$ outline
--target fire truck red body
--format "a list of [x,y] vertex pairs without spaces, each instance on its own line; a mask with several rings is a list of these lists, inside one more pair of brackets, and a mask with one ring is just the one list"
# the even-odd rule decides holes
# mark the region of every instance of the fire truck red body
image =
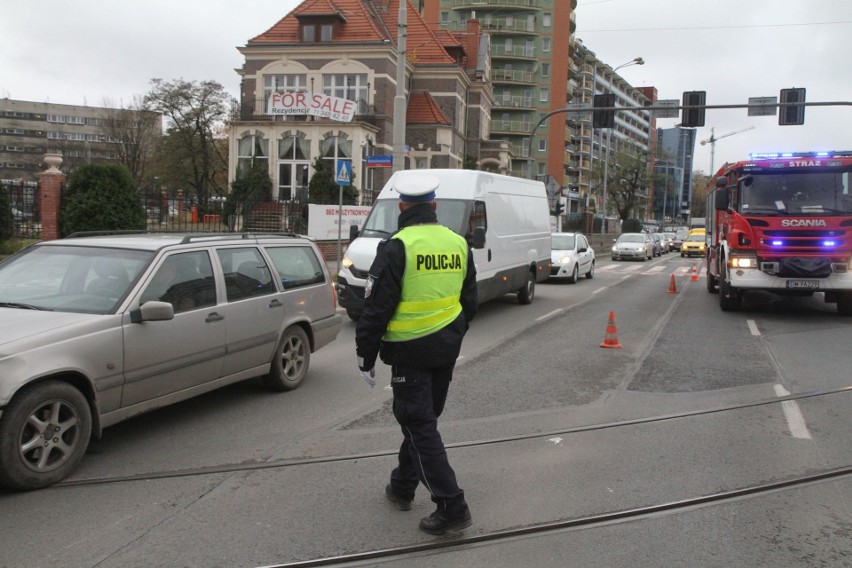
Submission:
[[852,315],[852,152],[822,152],[816,153],[753,156],[751,160],[725,165],[719,171],[707,198],[707,288],[710,293],[719,293],[721,310],[736,310],[740,308],[743,294],[750,290],[763,290],[782,295],[810,295],[817,292],[825,293],[825,302],[836,303],[839,314]]

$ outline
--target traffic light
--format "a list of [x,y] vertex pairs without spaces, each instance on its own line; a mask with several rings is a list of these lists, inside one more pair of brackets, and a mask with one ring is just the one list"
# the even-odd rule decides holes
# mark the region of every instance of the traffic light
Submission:
[[[795,104],[788,106],[780,106],[778,124],[781,125],[802,125],[804,122],[805,104]],[[780,103],[804,103],[806,88],[790,88],[788,89],[781,89],[780,98]]]
[[615,107],[616,98],[615,94],[603,94],[599,95],[594,95],[593,102],[593,128],[614,128],[615,124],[615,110],[597,110],[600,108],[611,107]]
[[706,104],[706,91],[683,92],[683,107],[701,107],[699,108],[683,108],[682,112],[681,127],[697,127],[704,126],[705,122],[705,109],[703,108]]
[[559,199],[556,203],[555,208],[556,216],[561,216],[564,212],[565,208],[565,204],[560,200]]

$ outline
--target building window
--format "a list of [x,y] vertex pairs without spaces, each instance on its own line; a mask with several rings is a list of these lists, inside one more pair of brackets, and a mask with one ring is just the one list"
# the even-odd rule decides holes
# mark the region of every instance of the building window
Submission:
[[540,91],[540,102],[548,102],[549,100],[549,89],[547,88],[541,88]]
[[61,115],[55,115],[49,114],[47,117],[47,122],[60,123],[65,123],[65,116]]
[[552,39],[547,37],[543,37],[545,38],[542,38],[542,51],[545,52],[550,52],[551,50]]
[[293,92],[303,92],[307,91],[306,84],[306,74],[293,74],[291,75],[264,75],[263,79],[264,83],[264,106],[266,109],[266,113],[270,113],[269,103],[270,95],[274,93]]
[[447,12],[441,12],[440,15],[440,21],[442,26],[448,24],[449,22],[449,13]]
[[334,173],[331,174],[336,176],[338,160],[352,160],[352,141],[342,136],[331,136],[320,141],[320,152],[322,159],[328,161],[330,171]]
[[244,135],[238,142],[238,151],[237,170],[236,174],[238,178],[248,174],[253,164],[256,164],[268,172],[269,142],[265,139],[261,133]]
[[545,139],[539,139],[539,151],[543,152],[547,150],[547,140]]
[[548,63],[542,63],[541,66],[541,76],[544,77],[550,77],[550,64]]
[[286,134],[279,140],[278,151],[278,164],[277,195],[273,198],[284,201],[295,200],[303,202],[307,202],[310,162],[310,142],[303,136]]
[[321,34],[321,41],[327,42],[328,41],[332,41],[333,37],[333,26],[329,24],[325,24],[320,26]]
[[429,167],[429,158],[425,157],[418,157],[416,158],[415,159],[415,169],[428,169]]
[[316,42],[316,30],[315,25],[311,24],[309,25],[304,25],[302,29],[302,36],[303,42],[310,43]]
[[544,14],[543,15],[542,22],[542,26],[545,28],[551,28],[552,24],[552,16],[550,13],[546,13]]
[[366,74],[330,74],[323,76],[323,94],[354,101],[357,103],[356,107],[356,112],[360,114],[365,113],[368,107],[369,85]]
[[81,125],[86,123],[86,121],[85,117],[72,116],[68,116],[67,119],[67,123],[72,124],[79,124]]

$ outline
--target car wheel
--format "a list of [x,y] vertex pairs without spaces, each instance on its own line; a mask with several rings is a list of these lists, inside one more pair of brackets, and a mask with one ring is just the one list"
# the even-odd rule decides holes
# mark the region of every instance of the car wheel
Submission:
[[575,264],[571,275],[567,280],[570,284],[574,284],[578,281],[579,273],[579,269],[578,264]]
[[57,381],[47,381],[33,386],[20,392],[4,409],[0,423],[0,486],[13,489],[36,489],[54,484],[68,476],[77,466],[84,456],[90,440],[92,424],[91,410],[87,401],[81,392],[69,384]]
[[589,271],[586,273],[585,277],[590,280],[594,278],[595,263],[593,260],[590,265]]
[[535,292],[535,280],[534,273],[530,271],[527,276],[527,281],[524,287],[521,288],[518,292],[518,300],[520,304],[526,305],[530,304],[533,300]]
[[846,294],[842,295],[837,302],[837,310],[839,315],[846,316],[852,316],[852,294]]
[[292,326],[285,331],[275,352],[275,356],[272,362],[271,372],[263,378],[267,386],[275,390],[284,391],[295,389],[301,384],[308,371],[310,360],[310,345],[305,331],[300,326]]

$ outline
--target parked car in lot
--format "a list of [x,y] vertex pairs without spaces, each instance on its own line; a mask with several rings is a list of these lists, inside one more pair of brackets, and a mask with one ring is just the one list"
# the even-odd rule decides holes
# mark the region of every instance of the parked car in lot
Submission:
[[705,233],[703,229],[700,230],[691,230],[689,236],[686,238],[681,246],[680,253],[680,257],[705,256]]
[[676,233],[672,232],[663,232],[662,235],[664,239],[664,245],[668,253],[679,249],[677,249],[674,242]]
[[612,260],[639,259],[643,261],[652,259],[654,255],[653,246],[649,233],[623,233],[616,239],[611,252],[611,256]]
[[595,260],[595,253],[586,236],[579,233],[552,233],[551,238],[551,266],[550,277],[554,279],[566,279],[570,283],[576,283],[581,274],[590,279],[594,278]]
[[40,242],[0,262],[0,488],[31,489],[52,485],[69,475],[80,462],[92,437],[99,437],[103,429],[128,418],[258,375],[273,391],[298,388],[307,374],[312,353],[334,340],[342,327],[331,276],[316,245],[309,239],[275,235],[226,234],[218,235],[135,234],[73,238]]

